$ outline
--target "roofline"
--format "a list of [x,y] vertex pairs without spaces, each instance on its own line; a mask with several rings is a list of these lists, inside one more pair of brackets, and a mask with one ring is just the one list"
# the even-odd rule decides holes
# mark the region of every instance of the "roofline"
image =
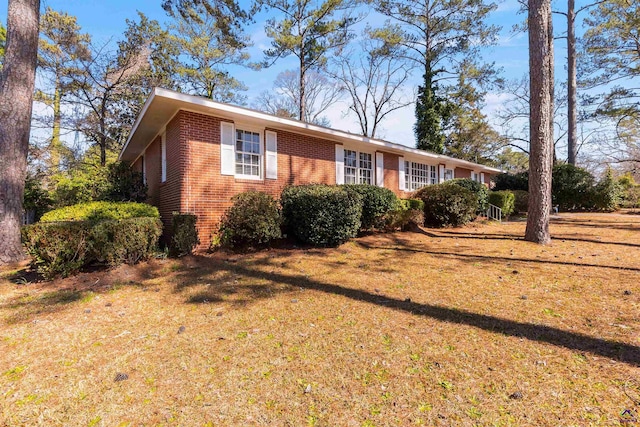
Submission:
[[155,87],[147,99],[133,126],[126,142],[118,157],[119,161],[126,150],[142,119],[153,100],[157,97],[166,98],[208,108],[215,109],[231,114],[259,119],[274,124],[285,125],[304,131],[309,131],[326,134],[338,138],[351,140],[376,146],[405,152],[446,162],[450,161],[475,168],[479,166],[486,170],[498,173],[503,172],[500,169],[427,151],[409,147],[404,145],[338,130],[293,119],[276,116],[256,110],[229,104],[221,103],[199,96],[185,94],[164,88]]

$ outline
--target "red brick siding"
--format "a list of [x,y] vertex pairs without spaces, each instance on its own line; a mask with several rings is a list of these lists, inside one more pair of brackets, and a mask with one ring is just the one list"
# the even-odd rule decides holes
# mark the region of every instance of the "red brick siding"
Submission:
[[[231,204],[230,200],[233,195],[250,190],[263,191],[277,198],[285,185],[319,182],[335,184],[335,143],[330,141],[273,129],[277,134],[278,162],[278,179],[250,180],[221,175],[220,154],[220,119],[213,117],[190,112],[181,112],[182,125],[181,138],[188,148],[186,173],[183,182],[182,210],[197,214],[201,246],[205,247],[210,244],[211,234],[216,231],[221,216]],[[263,175],[265,165],[263,156]]]
[[454,171],[454,174],[455,178],[471,178],[471,174],[472,170],[469,169],[456,167]]
[[161,140],[159,136],[146,148],[144,156],[147,188],[147,202],[155,206],[159,206],[159,189],[161,174]]

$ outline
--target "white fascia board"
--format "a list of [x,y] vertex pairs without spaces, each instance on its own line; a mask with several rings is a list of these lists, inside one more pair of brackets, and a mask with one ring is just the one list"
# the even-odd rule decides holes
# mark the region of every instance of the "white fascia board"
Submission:
[[156,93],[160,88],[155,87],[147,99],[141,111],[135,121],[129,134],[126,142],[118,156],[118,161],[120,161],[124,152],[127,148],[132,138],[146,112],[156,95]]
[[[217,102],[203,97],[185,94],[167,89],[156,87],[147,100],[131,131],[128,139],[120,155],[125,151],[141,120],[153,99],[158,98],[165,98],[177,101],[193,106],[197,106],[223,113],[224,116],[235,119],[237,117],[246,119],[266,122],[265,127],[271,125],[275,128],[282,127],[305,134],[312,134],[317,137],[323,136],[333,141],[344,143],[351,141],[358,143],[362,143],[379,148],[383,148],[388,152],[401,155],[405,153],[410,153],[420,157],[463,166],[479,167],[484,171],[498,173],[502,170],[425,151],[386,141],[374,139],[351,133],[287,118],[278,117],[252,109]],[[186,109],[203,113],[192,108],[185,106]],[[210,110],[207,114],[213,114]]]

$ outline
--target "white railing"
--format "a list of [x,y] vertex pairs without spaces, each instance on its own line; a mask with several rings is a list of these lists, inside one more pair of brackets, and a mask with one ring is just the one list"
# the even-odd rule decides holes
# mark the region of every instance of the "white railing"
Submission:
[[487,210],[486,215],[489,220],[494,220],[500,222],[502,221],[502,210],[500,207],[490,204]]

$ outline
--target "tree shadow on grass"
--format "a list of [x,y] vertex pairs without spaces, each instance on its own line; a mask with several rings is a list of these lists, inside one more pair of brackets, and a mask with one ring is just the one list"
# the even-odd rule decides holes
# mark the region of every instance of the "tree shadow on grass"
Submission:
[[[442,230],[438,230],[437,232],[422,229],[416,232],[418,232],[432,238],[443,238],[450,239],[454,238],[478,240],[497,240],[520,241],[524,241],[524,237],[522,235],[494,233],[487,233],[477,234],[466,232],[458,232]],[[640,247],[640,244],[625,242],[617,242],[605,241],[594,239],[578,237],[574,237],[564,236],[560,234],[552,233],[552,240],[583,242],[610,245],[616,245],[634,247]]]
[[260,285],[259,290],[252,295],[254,299],[268,298],[278,292],[292,291],[297,288],[317,291],[371,304],[398,311],[408,312],[414,315],[432,318],[444,322],[469,326],[499,334],[527,339],[533,341],[551,344],[572,350],[609,358],[634,366],[640,367],[640,347],[625,343],[598,338],[549,326],[515,321],[494,316],[479,314],[465,310],[415,302],[388,297],[380,294],[374,294],[363,290],[350,288],[309,278],[303,275],[296,276],[268,271],[263,271],[256,267],[271,267],[266,262],[258,263],[252,262],[251,266],[240,264],[211,263],[210,259],[203,257],[202,263],[211,265],[212,269],[226,268],[234,274],[262,281],[268,281],[279,285],[280,289],[267,289],[272,285]]
[[496,256],[472,254],[467,254],[456,252],[450,252],[431,250],[424,248],[418,248],[406,247],[406,242],[398,241],[397,243],[404,247],[392,246],[379,246],[360,241],[356,243],[365,249],[380,250],[393,250],[401,252],[422,253],[433,255],[439,257],[457,258],[462,260],[479,261],[512,262],[547,264],[559,265],[575,267],[581,267],[611,269],[625,271],[640,271],[639,267],[605,265],[585,263],[578,263],[554,260],[544,259],[519,258],[511,257]]
[[0,304],[0,311],[6,309],[14,312],[4,319],[7,324],[14,324],[30,320],[36,316],[43,314],[47,314],[56,312],[71,304],[88,297],[88,292],[66,289],[62,289],[43,293],[24,295],[14,298],[7,302]]

